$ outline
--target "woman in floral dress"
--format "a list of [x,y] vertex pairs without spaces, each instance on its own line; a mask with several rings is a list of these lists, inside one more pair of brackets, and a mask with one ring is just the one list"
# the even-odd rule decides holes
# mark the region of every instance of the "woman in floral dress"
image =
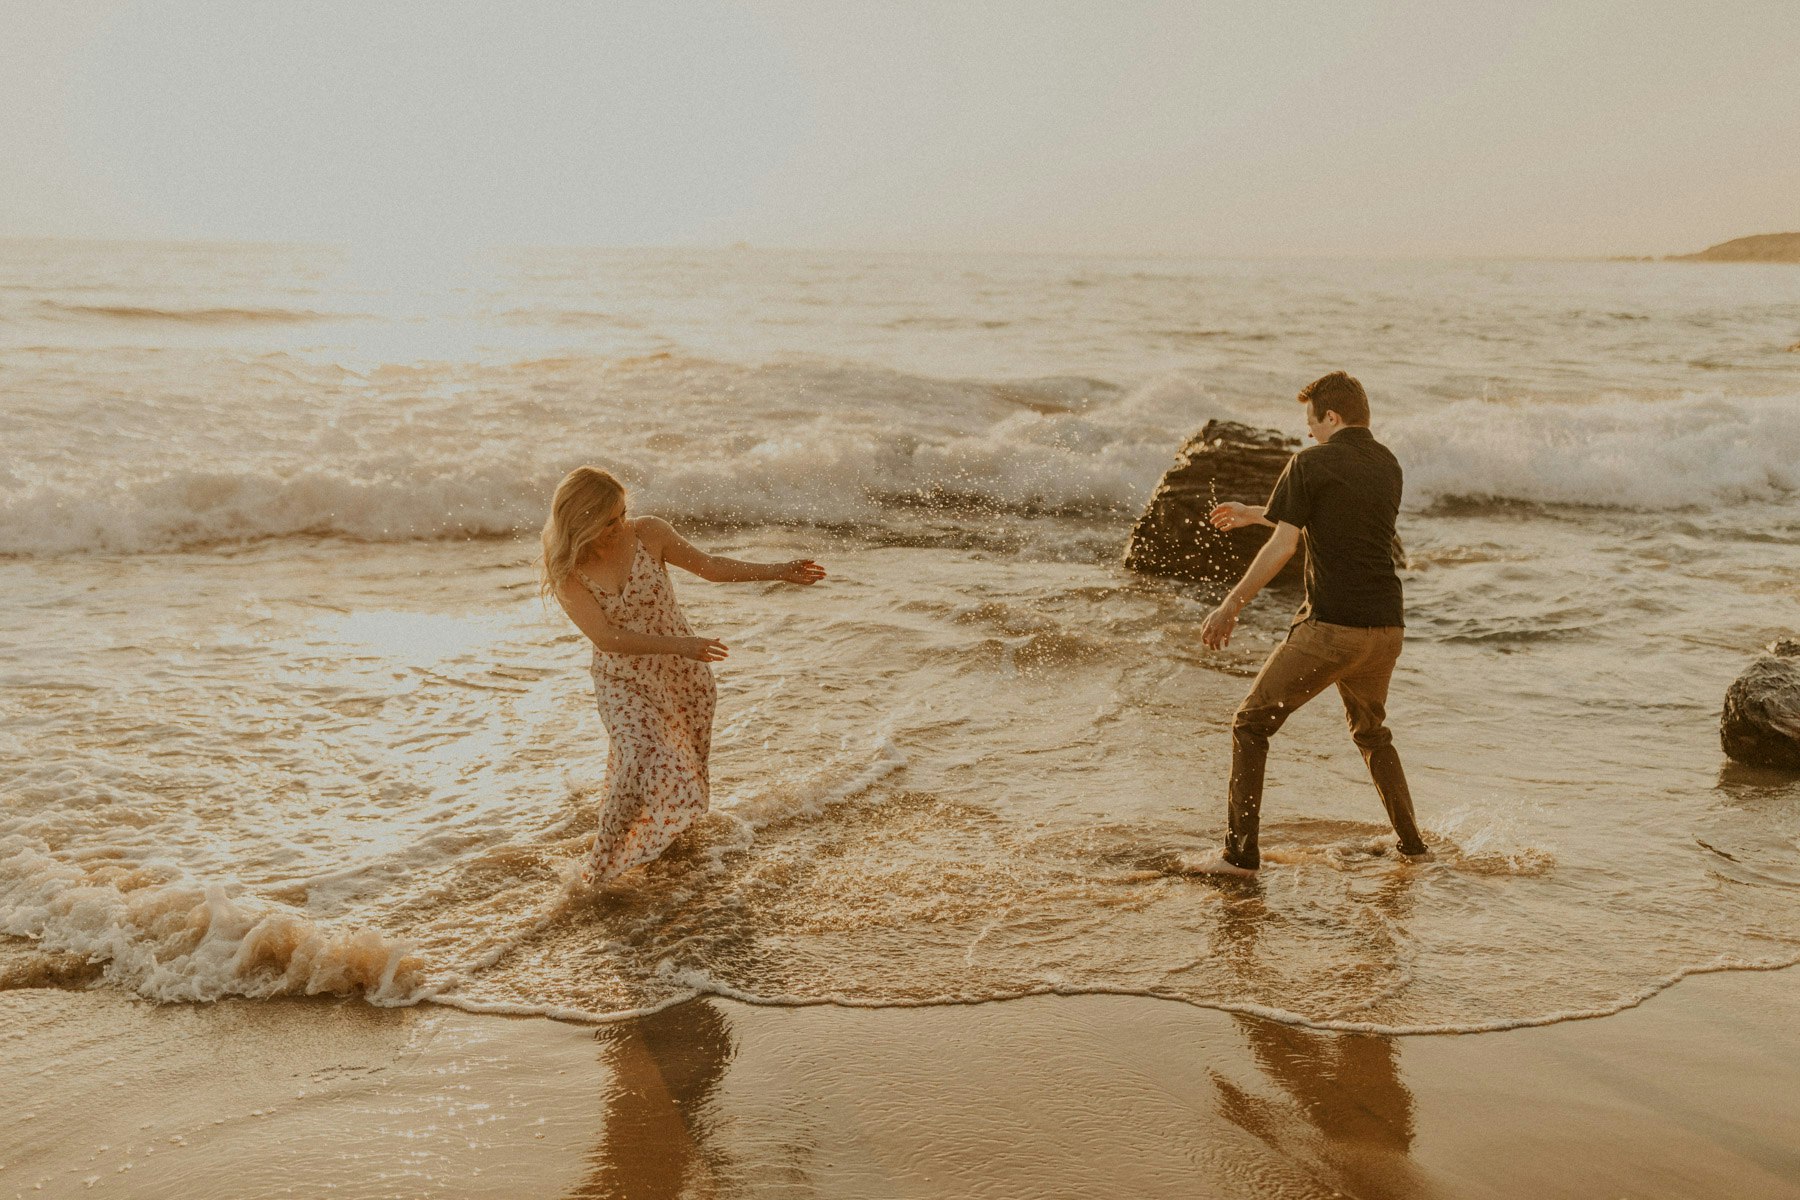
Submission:
[[585,882],[601,883],[660,854],[709,804],[708,758],[716,689],[709,664],[727,657],[727,647],[716,639],[695,636],[679,610],[665,566],[671,563],[711,582],[783,581],[810,586],[826,572],[811,560],[756,564],[708,554],[696,548],[659,517],[627,517],[625,488],[609,472],[585,465],[570,472],[558,485],[543,532],[543,586],[593,644],[592,674],[598,708],[609,736],[607,771],[596,841],[581,874]]

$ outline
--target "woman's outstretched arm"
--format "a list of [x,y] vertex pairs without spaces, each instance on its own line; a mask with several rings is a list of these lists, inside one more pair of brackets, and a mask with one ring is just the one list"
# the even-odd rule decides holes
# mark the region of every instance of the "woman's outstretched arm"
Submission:
[[621,628],[608,621],[595,598],[580,581],[571,576],[556,593],[559,602],[569,617],[598,649],[608,653],[632,655],[674,655],[702,662],[720,661],[728,655],[727,647],[717,639],[644,634]]
[[661,518],[647,516],[638,519],[637,536],[661,559],[711,582],[783,581],[803,585],[814,584],[825,577],[826,571],[811,559],[799,559],[776,563],[756,563],[706,553],[693,545]]

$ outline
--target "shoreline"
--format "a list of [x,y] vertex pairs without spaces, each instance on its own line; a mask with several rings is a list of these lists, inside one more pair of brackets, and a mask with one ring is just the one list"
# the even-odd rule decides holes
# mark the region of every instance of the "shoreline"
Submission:
[[359,1000],[292,999],[163,1006],[113,992],[36,989],[0,993],[0,1029],[24,1100],[0,1140],[0,1195],[241,1196],[1060,1196],[1173,1194],[1222,1196],[1793,1196],[1800,1193],[1800,1143],[1790,1102],[1800,1085],[1800,973],[1713,971],[1613,1016],[1501,1032],[1391,1036],[1322,1032],[1140,996],[1044,996],[972,1005],[907,1008],[761,1007],[711,997],[603,1026],[469,1013],[438,1004],[379,1010]]
[[1446,1037],[1502,1033],[1604,1019],[1637,1009],[1690,979],[1712,975],[1777,974],[1800,966],[1800,956],[1757,963],[1710,964],[1685,968],[1656,981],[1610,1007],[1567,1011],[1463,1025],[1392,1026],[1379,1023],[1311,1019],[1285,1010],[1255,1004],[1203,1001],[1124,988],[1093,987],[1052,987],[973,999],[887,1000],[862,1001],[842,998],[766,997],[718,985],[648,1007],[602,1015],[574,1009],[459,1000],[428,994],[409,1004],[382,1007],[440,1007],[472,1015],[545,1020],[587,1028],[601,1028],[649,1018],[685,1004],[723,1001],[749,1008],[774,1009],[833,1008],[865,1012],[974,1008],[1047,998],[1075,999],[1101,997],[1173,1004],[1222,1015],[1247,1017],[1307,1032],[1401,1038]]

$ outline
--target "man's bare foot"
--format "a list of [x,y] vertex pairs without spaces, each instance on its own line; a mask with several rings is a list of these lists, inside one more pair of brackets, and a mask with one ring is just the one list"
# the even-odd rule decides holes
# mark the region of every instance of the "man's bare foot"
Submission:
[[1185,868],[1190,874],[1209,874],[1250,878],[1257,876],[1257,870],[1240,867],[1226,860],[1222,852],[1215,852]]

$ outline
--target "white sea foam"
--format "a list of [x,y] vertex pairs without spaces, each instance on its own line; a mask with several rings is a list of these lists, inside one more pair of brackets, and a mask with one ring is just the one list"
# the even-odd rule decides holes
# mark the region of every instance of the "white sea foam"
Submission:
[[876,733],[877,745],[859,767],[859,756],[846,755],[847,761],[832,760],[796,770],[792,778],[783,778],[777,787],[752,795],[724,800],[718,809],[751,832],[786,821],[817,817],[831,807],[853,800],[905,765],[907,756],[892,742],[894,720],[892,715]]
[[[1069,979],[1051,971],[1037,984],[891,996],[840,993],[827,985],[816,991],[766,990],[722,978],[705,968],[665,961],[657,969],[660,997],[650,1004],[589,1008],[564,1002],[490,999],[460,991],[518,944],[565,914],[567,895],[559,895],[500,942],[429,984],[423,982],[424,965],[408,945],[366,929],[333,929],[282,908],[235,897],[219,886],[195,884],[171,866],[75,865],[57,858],[40,842],[16,835],[0,839],[0,932],[33,940],[38,950],[100,964],[104,981],[150,999],[171,1002],[318,994],[355,995],[382,1006],[434,1003],[475,1012],[541,1016],[572,1022],[611,1024],[707,995],[767,1007],[920,1008],[992,1003],[1045,995],[1138,997],[1248,1015],[1312,1030],[1401,1036],[1504,1031],[1603,1017],[1638,1006],[1692,975],[1731,971],[1772,971],[1800,965],[1800,954],[1750,957],[1726,954],[1680,966],[1655,978],[1634,982],[1606,1000],[1497,1017],[1409,1022],[1312,1015],[1271,1004],[1107,982],[1104,978]],[[873,771],[893,761],[885,754]]]
[[114,985],[160,1001],[205,1001],[230,996],[260,997],[321,994],[360,995],[377,1004],[410,1003],[420,965],[408,946],[368,929],[328,927],[286,909],[239,899],[222,886],[194,884],[173,867],[80,866],[55,858],[41,842],[17,835],[0,838],[0,932],[33,939],[41,950],[75,955],[103,965],[103,977]]

